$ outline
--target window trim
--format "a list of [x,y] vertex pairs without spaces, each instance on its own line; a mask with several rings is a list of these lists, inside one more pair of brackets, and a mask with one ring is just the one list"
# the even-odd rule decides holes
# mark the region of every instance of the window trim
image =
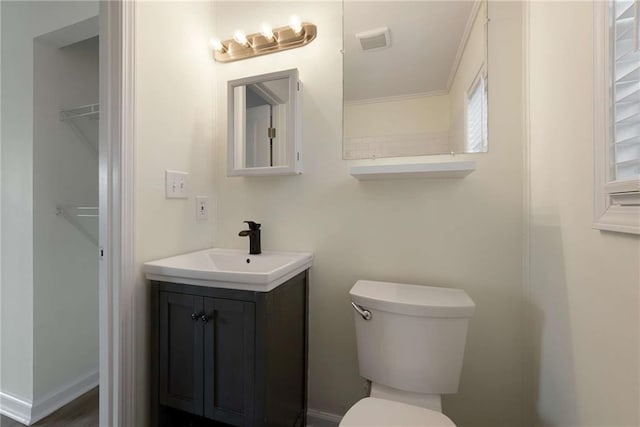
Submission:
[[595,229],[618,232],[640,234],[640,206],[635,205],[629,206],[624,203],[635,203],[640,195],[640,178],[616,181],[611,179],[611,168],[612,160],[609,149],[611,116],[610,101],[610,90],[611,69],[610,64],[609,1],[594,2],[594,112],[594,221],[593,225]]

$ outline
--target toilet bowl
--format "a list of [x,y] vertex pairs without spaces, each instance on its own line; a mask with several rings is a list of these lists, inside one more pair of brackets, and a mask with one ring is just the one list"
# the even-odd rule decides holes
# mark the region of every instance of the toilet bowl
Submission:
[[371,396],[361,400],[348,410],[341,422],[339,427],[364,426],[376,426],[449,427],[456,425],[441,411],[441,394],[457,393],[463,359],[468,323],[475,310],[475,304],[463,290],[415,285],[359,280],[350,291],[355,320],[359,368],[361,376],[371,381]]

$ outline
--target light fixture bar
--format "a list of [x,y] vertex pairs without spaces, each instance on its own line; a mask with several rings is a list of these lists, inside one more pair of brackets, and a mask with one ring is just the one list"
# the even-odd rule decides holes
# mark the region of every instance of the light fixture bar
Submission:
[[214,57],[217,62],[226,63],[300,47],[308,44],[316,38],[317,32],[317,28],[315,24],[302,22],[299,27],[294,28],[290,25],[273,29],[270,33],[266,31],[264,25],[261,32],[246,35],[244,39],[239,40],[235,37],[224,41],[214,51]]

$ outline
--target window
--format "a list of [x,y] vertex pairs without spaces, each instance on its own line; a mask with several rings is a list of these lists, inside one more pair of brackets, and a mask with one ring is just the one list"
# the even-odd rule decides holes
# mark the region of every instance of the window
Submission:
[[640,234],[640,6],[637,0],[612,0],[605,2],[595,2],[596,11],[595,18],[595,115],[594,119],[595,127],[595,228],[607,230]]
[[483,67],[474,80],[467,93],[465,107],[465,125],[466,143],[465,152],[469,153],[484,152],[488,152],[487,99],[487,93],[486,76]]

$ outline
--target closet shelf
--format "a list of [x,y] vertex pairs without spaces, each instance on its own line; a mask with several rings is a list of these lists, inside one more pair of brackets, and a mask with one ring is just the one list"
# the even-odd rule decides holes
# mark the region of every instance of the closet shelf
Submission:
[[63,121],[71,120],[80,118],[84,118],[96,120],[99,119],[99,105],[98,103],[92,104],[81,106],[75,108],[63,110],[60,113],[60,120]]
[[[56,207],[56,215],[65,219],[71,224],[96,246],[98,246],[98,239],[97,235],[98,225],[96,220],[99,218],[99,211],[97,206],[87,205],[65,205]],[[89,224],[85,223],[90,220]]]
[[68,125],[80,140],[92,149],[97,156],[98,149],[98,128],[97,126],[99,118],[99,104],[96,103],[63,110],[60,111],[60,120]]

